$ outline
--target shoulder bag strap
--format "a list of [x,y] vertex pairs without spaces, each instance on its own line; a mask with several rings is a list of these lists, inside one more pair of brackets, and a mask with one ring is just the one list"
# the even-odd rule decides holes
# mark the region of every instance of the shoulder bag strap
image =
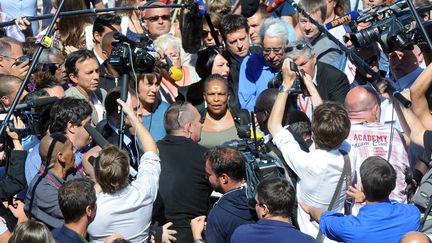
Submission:
[[[333,195],[330,203],[328,209],[330,211],[332,210],[336,201],[337,197],[339,194],[341,190],[343,181],[345,177],[349,176],[349,178],[351,173],[350,170],[351,170],[350,161],[348,154],[345,151],[339,150],[342,155],[343,155],[344,161],[344,165],[342,171],[342,173],[340,177],[334,193]],[[316,238],[316,239],[318,243],[322,242],[323,238],[323,235],[320,229],[318,227],[319,231],[318,234]]]

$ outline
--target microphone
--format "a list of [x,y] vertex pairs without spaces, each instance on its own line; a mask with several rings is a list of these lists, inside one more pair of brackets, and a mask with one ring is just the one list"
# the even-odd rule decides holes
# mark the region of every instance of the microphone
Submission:
[[326,29],[329,30],[339,26],[342,25],[349,23],[350,21],[357,20],[359,16],[359,13],[356,11],[352,11],[338,18],[333,20],[325,25]]
[[175,81],[178,81],[182,79],[183,78],[183,74],[181,70],[178,67],[174,66],[170,58],[165,54],[164,53],[164,57],[165,59],[167,64],[166,67],[168,68],[169,76],[169,77]]
[[[51,96],[49,97],[44,97],[36,99],[32,99],[28,100],[22,104],[18,104],[15,108],[15,110],[20,110],[30,108],[43,106],[48,105],[57,101],[58,99],[57,97]],[[11,109],[7,108],[2,108],[1,110],[0,108],[0,113],[6,113]]]
[[202,33],[203,17],[201,13],[206,11],[202,11],[204,5],[201,0],[197,1],[199,2],[194,2],[191,7],[189,11],[184,14],[183,23],[181,34],[182,46],[185,52],[190,53],[197,53],[201,48],[201,39]]
[[96,143],[98,145],[102,148],[106,148],[110,143],[89,123],[86,123],[84,126],[85,130],[89,133],[92,138]]
[[[84,126],[85,130],[89,133],[92,138],[96,143],[98,145],[103,149],[107,147],[110,143],[89,123],[86,123]],[[133,167],[129,165],[129,173],[133,178],[136,177],[137,173],[138,173]],[[94,158],[89,158],[89,162],[94,166],[94,159],[96,159],[92,156]]]
[[206,6],[204,1],[200,0],[197,1],[198,6],[198,10],[200,15],[204,15],[206,12]]
[[274,0],[272,3],[271,2],[267,8],[267,13],[272,13],[274,11],[280,6],[284,3],[285,3],[286,0]]

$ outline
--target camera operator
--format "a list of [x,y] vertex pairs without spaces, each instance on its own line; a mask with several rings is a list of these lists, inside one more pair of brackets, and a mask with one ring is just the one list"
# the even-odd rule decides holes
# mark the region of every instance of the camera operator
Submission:
[[[21,141],[18,134],[7,127],[6,132],[12,144],[8,144],[7,140],[2,142],[1,146],[3,150],[0,154],[2,154],[0,160],[4,162],[6,166],[1,167],[4,171],[5,174],[0,182],[0,198],[2,201],[6,201],[17,193],[25,188],[26,182],[24,174],[24,166],[27,155],[27,152],[23,148]],[[13,117],[13,124],[16,129],[24,128],[24,125],[19,117]],[[8,148],[9,145],[12,148]]]
[[[286,55],[293,60],[297,66],[305,81],[306,86],[310,79],[315,86],[322,100],[336,101],[343,104],[350,87],[347,77],[344,73],[329,64],[319,61],[313,47],[307,41],[298,41],[289,45],[291,51]],[[312,97],[308,97],[303,95],[299,95],[297,100],[300,110],[308,115],[309,118],[312,118],[312,114],[313,104],[318,105],[320,100],[310,101],[312,99],[318,98],[318,96],[313,94],[310,90]]]
[[[50,113],[51,120],[49,122],[49,133],[60,132],[65,133],[69,140],[70,139],[75,149],[75,165],[79,170],[83,170],[82,159],[83,154],[81,152],[91,141],[90,136],[83,126],[90,121],[90,117],[92,110],[88,102],[82,99],[78,99],[67,97],[56,102],[52,107]],[[42,162],[45,158],[40,155],[39,146],[35,146],[33,150],[30,153],[26,161],[26,177],[28,185],[32,181],[33,177],[38,173]]]
[[[13,101],[22,82],[23,81],[19,78],[15,76],[9,75],[4,75],[0,74],[0,102],[3,108],[9,108]],[[27,91],[24,90],[20,98],[21,101],[27,94]]]
[[[206,162],[205,168],[208,179],[215,192],[223,193],[222,197],[214,204],[208,215],[205,233],[205,242],[210,243],[219,243],[230,242],[231,236],[235,229],[239,226],[245,224],[256,223],[256,215],[250,209],[246,195],[246,188],[242,186],[245,179],[246,170],[244,158],[240,152],[232,148],[218,146],[213,148],[206,152],[205,156]],[[195,232],[198,230],[193,226],[200,222],[204,222],[198,219],[206,216],[199,216],[191,221],[191,226],[194,238],[194,241],[202,242],[201,232]]]
[[[119,106],[117,102],[121,95],[120,88],[114,88],[111,92],[107,94],[105,101],[105,106],[107,113],[107,119],[102,120],[97,126],[96,128],[107,141],[111,144],[118,145],[119,139],[120,115]],[[123,146],[127,151],[131,159],[131,165],[136,171],[138,168],[140,155],[136,142],[136,131],[133,127],[128,116],[124,120],[126,128],[126,132],[123,138]],[[127,102],[130,103],[135,114],[136,114],[140,120],[142,116],[142,110],[140,106],[140,103],[133,90],[129,90]]]
[[27,60],[21,63],[19,62],[19,58],[24,56],[22,48],[21,43],[12,38],[6,37],[2,37],[0,40],[0,74],[7,74],[11,75],[16,76],[23,79],[29,68],[29,61]]
[[[315,109],[313,114],[312,129],[312,134],[316,149],[308,153],[301,150],[291,133],[283,128],[281,123],[285,105],[291,88],[297,75],[290,68],[290,59],[286,59],[282,67],[283,73],[283,86],[279,93],[269,119],[268,128],[273,137],[273,142],[282,153],[285,160],[289,167],[296,173],[300,180],[297,181],[297,195],[298,199],[314,205],[314,207],[325,209],[329,206],[330,202],[342,173],[345,164],[350,163],[351,168],[350,172],[354,174],[354,170],[356,163],[356,157],[355,152],[348,143],[345,142],[350,130],[350,121],[347,113],[341,104],[334,102],[326,102]],[[318,224],[311,222],[308,214],[300,208],[298,208],[298,221],[301,231],[314,237],[318,234]],[[348,188],[344,184],[342,188],[336,196],[337,200],[333,208],[334,211],[342,211],[345,198],[345,192]],[[344,182],[351,183],[349,180]],[[346,153],[349,155],[342,155]]]

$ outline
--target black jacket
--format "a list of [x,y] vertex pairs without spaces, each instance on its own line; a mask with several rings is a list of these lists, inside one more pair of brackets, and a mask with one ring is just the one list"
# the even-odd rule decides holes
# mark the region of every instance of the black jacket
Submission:
[[341,71],[334,67],[328,64],[320,62],[317,62],[317,76],[316,74],[317,88],[318,92],[323,100],[328,100],[335,101],[339,102],[343,104],[345,102],[345,98],[350,89],[349,82],[346,75]]
[[159,191],[155,202],[153,205],[153,222],[157,222],[162,225],[168,222],[174,222],[171,228],[177,231],[176,239],[178,243],[186,242],[188,243],[193,242],[192,232],[190,226],[190,220],[197,216],[206,215],[209,208],[209,199],[212,189],[206,177],[204,155],[207,149],[189,138],[178,136],[167,135],[162,139],[157,142],[161,161],[161,172],[159,182]]

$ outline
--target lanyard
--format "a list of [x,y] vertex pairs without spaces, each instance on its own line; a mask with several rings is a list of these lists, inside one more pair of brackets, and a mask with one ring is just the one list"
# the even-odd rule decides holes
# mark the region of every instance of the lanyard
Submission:
[[42,167],[41,165],[39,171],[50,181],[52,182],[56,189],[59,189],[60,187],[61,186],[57,184],[49,174],[48,176],[48,174]]
[[300,95],[296,96],[298,97],[298,101],[299,105],[300,108],[303,113],[307,114],[307,109],[308,111],[309,105],[310,97],[305,97],[306,102],[305,105],[304,107],[302,103],[302,98],[301,100]]

